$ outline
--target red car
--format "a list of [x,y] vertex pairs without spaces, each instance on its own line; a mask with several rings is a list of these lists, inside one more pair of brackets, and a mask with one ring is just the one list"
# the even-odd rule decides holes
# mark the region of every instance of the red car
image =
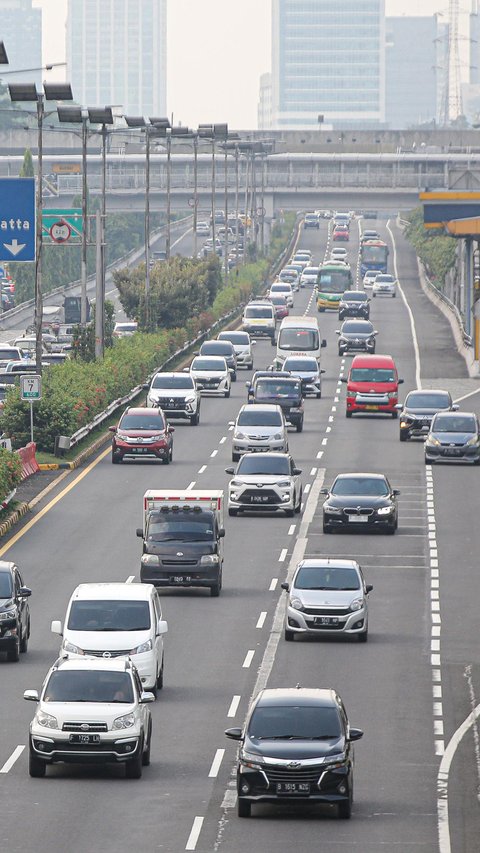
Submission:
[[112,438],[112,464],[118,464],[128,457],[133,458],[148,458],[161,459],[164,464],[169,464],[173,457],[173,435],[174,429],[167,423],[161,408],[131,407],[125,410],[117,426],[110,426],[110,431],[114,434]]
[[268,297],[274,306],[276,319],[280,320],[289,315],[289,309],[286,300],[284,296],[279,295]]
[[334,228],[332,236],[332,240],[337,242],[338,241],[342,241],[349,242],[349,230],[347,226],[343,226],[339,225]]
[[398,387],[405,380],[399,379],[394,359],[389,355],[366,354],[354,356],[349,371],[348,377],[340,380],[347,383],[346,398],[346,418],[351,417],[354,412],[377,413],[386,413],[397,419],[398,413],[396,407],[398,400]]

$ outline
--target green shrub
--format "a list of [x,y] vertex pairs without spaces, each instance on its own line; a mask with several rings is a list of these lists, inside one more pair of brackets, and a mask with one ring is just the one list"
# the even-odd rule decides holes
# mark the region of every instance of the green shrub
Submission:
[[431,279],[438,289],[443,290],[447,273],[453,268],[456,262],[456,240],[444,233],[442,229],[425,229],[423,222],[423,209],[419,207],[409,213],[407,218],[409,223],[405,230],[405,235],[413,245],[418,256],[424,264]]
[[22,477],[22,464],[18,454],[4,449],[0,449],[0,501],[3,501],[10,492],[12,492],[21,481]]

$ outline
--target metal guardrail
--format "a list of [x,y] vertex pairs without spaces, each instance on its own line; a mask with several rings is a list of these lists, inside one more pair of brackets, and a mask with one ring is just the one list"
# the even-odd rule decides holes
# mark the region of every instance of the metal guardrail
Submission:
[[460,330],[464,344],[469,347],[473,347],[473,337],[466,332],[463,318],[457,306],[431,282],[425,270],[425,266],[421,261],[424,272],[424,279],[427,286],[443,304],[445,304],[454,315]]

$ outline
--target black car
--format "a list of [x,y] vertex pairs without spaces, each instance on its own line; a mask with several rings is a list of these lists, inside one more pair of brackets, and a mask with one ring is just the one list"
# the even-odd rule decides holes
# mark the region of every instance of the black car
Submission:
[[465,462],[480,465],[480,424],[477,415],[471,412],[458,412],[440,412],[434,415],[425,444],[425,463],[430,464],[434,462]]
[[339,817],[347,819],[351,817],[353,798],[353,779],[354,749],[351,743],[363,737],[363,730],[350,727],[345,707],[339,695],[333,689],[307,688],[263,689],[253,701],[249,710],[244,728],[228,728],[225,733],[227,737],[241,742],[237,767],[238,817],[250,817],[253,803],[271,803],[290,806],[295,802],[326,803],[337,805]]
[[427,389],[429,390],[416,389],[408,394],[403,405],[399,403],[396,407],[400,413],[400,441],[407,441],[413,436],[425,436],[429,431],[433,416],[439,411],[458,411],[458,405],[454,405],[449,391]]
[[230,341],[222,340],[208,340],[202,344],[198,354],[202,356],[221,356],[225,359],[231,375],[232,382],[235,382],[237,377],[237,362],[235,349],[233,345]]
[[330,489],[322,489],[321,493],[327,496],[323,506],[323,532],[327,534],[337,529],[352,529],[358,531],[377,529],[393,534],[398,526],[398,510],[396,497],[401,493],[392,488],[388,480],[383,474],[361,473],[339,474]]
[[0,652],[7,652],[7,660],[15,662],[19,660],[19,654],[27,651],[28,641],[30,634],[30,616],[28,598],[31,594],[31,590],[25,586],[19,570],[15,564],[11,562],[0,561]]
[[364,291],[345,291],[339,303],[339,321],[347,317],[359,317],[365,319],[369,319],[370,313],[370,300]]
[[369,320],[355,320],[349,319],[344,321],[340,330],[335,332],[339,336],[338,343],[338,352],[340,356],[349,351],[364,352],[371,354],[375,353],[375,338],[378,333]]
[[271,403],[279,405],[283,411],[287,422],[296,427],[297,432],[303,431],[304,409],[302,383],[299,378],[286,376],[284,372],[276,371],[256,371],[251,380],[245,383],[248,390],[248,402],[255,403]]

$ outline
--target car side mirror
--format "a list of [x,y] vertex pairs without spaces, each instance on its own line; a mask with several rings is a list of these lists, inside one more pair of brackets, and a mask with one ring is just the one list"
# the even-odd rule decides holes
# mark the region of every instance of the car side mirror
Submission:
[[397,496],[401,494],[401,491],[397,489],[394,489],[392,493],[395,496]]
[[234,727],[236,728],[232,728],[225,730],[225,734],[228,738],[239,741],[243,739],[242,736],[242,728],[238,728]]
[[373,589],[373,584],[367,584],[366,587],[366,592],[367,594],[371,592]]
[[460,408],[458,404],[453,404],[451,407],[451,411],[458,411]]
[[403,379],[398,379],[398,385],[402,384],[404,383],[404,379],[402,378]]
[[396,410],[401,411],[403,410],[403,404],[399,403],[397,403],[394,407]]
[[378,335],[379,331],[378,333],[378,330],[374,330],[373,334],[376,335]]
[[219,528],[218,531],[218,537],[220,538],[224,538],[225,536],[225,529],[223,528]]
[[340,377],[340,381],[344,383],[347,383],[348,380],[347,377]]
[[155,701],[155,697],[153,693],[147,691],[143,691],[140,697],[140,703],[143,704],[150,703]]
[[253,340],[249,343],[251,343],[251,346],[255,346],[256,345],[256,341],[254,340]]
[[61,621],[57,620],[53,620],[51,623],[51,632],[60,636],[62,636],[62,625]]
[[296,468],[297,467],[293,468],[293,474],[296,475],[300,475],[302,473],[302,469]]
[[117,430],[117,426],[113,425],[111,426],[109,426],[108,429],[110,432],[115,433]]
[[225,472],[229,474],[234,474],[234,470],[235,470],[233,466],[228,466],[230,467],[225,468]]
[[38,690],[25,690],[23,696],[24,699],[30,701],[38,702],[39,700]]
[[145,383],[143,384],[142,385],[142,389],[145,390],[149,390],[150,386],[150,383]]
[[20,590],[20,596],[23,597],[30,597],[32,593],[31,589],[27,587],[21,587]]
[[340,335],[340,330],[335,330],[335,334],[338,335]]
[[142,528],[137,528],[136,531],[136,536],[143,539],[144,537],[144,533]]
[[327,488],[323,488],[320,490],[320,494],[328,495],[329,492]]
[[190,368],[188,367],[184,367],[183,370],[183,372],[189,373],[190,372]]
[[322,339],[321,346],[321,348],[326,348],[327,344],[327,343],[326,339]]
[[352,741],[356,741],[362,738],[364,733],[361,729],[354,728],[350,728],[349,735],[349,740]]
[[168,631],[168,624],[166,620],[158,620],[157,627],[157,633],[156,631],[157,636],[159,636],[167,633]]
[[285,582],[281,584],[281,588],[287,592],[289,592],[289,583],[287,582]]
[[248,381],[245,382],[245,386],[247,389],[251,389],[250,388],[251,383]]

